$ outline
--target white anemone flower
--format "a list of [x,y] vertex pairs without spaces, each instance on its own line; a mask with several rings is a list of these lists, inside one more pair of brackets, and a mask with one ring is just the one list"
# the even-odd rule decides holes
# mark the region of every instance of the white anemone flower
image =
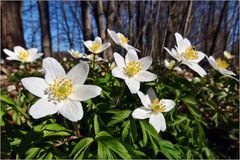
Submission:
[[229,60],[234,58],[235,56],[230,53],[231,52],[225,51],[223,53],[225,58],[229,59]]
[[125,82],[129,89],[130,89],[131,93],[136,93],[139,91],[140,87],[140,82],[147,82],[155,80],[157,77],[158,76],[146,70],[150,67],[150,66],[152,63],[152,57],[149,56],[139,59],[137,54],[136,51],[131,49],[132,50],[128,50],[127,55],[126,53],[125,59],[119,54],[115,52],[114,54],[114,58],[117,65],[112,71],[112,75],[119,78],[124,79]]
[[97,62],[101,61],[105,61],[105,60],[97,55],[91,54],[87,55],[84,55],[83,59],[84,58],[85,58],[90,61],[94,61]]
[[195,50],[194,46],[192,46],[190,41],[186,38],[183,38],[179,33],[175,33],[175,35],[177,43],[176,49],[172,48],[171,51],[167,48],[164,47],[170,55],[174,58],[179,62],[186,65],[190,68],[196,72],[202,77],[203,77],[207,74],[205,70],[198,64],[201,60],[205,58],[206,56],[205,54],[199,51]]
[[212,57],[211,55],[208,59],[208,60],[210,64],[214,69],[218,71],[222,74],[226,76],[230,77],[238,81],[239,81],[239,80],[231,76],[235,76],[237,75],[233,72],[229,70],[226,69],[229,67],[229,64],[224,60],[220,58],[214,59],[213,55]]
[[29,113],[33,118],[38,119],[48,115],[54,114],[58,112],[65,117],[70,120],[74,122],[82,119],[83,115],[83,109],[80,101],[84,101],[97,96],[100,95],[102,89],[100,87],[92,85],[84,85],[85,80],[86,81],[89,70],[89,65],[84,62],[79,63],[74,67],[66,74],[63,68],[59,62],[55,59],[50,57],[43,60],[43,69],[45,72],[45,79],[41,78],[35,77],[24,78],[21,80],[24,87],[30,92],[36,96],[41,98],[37,102],[30,107]]
[[83,41],[84,45],[88,48],[89,51],[95,54],[98,54],[102,52],[108,48],[109,46],[110,48],[111,43],[106,43],[102,44],[102,39],[100,37],[96,37],[94,41],[89,40],[85,41]]
[[[166,58],[164,61],[164,63],[165,67],[170,70],[172,69],[180,72],[183,70],[181,68],[177,66],[175,67],[173,66],[177,63],[176,62],[175,60],[168,61]],[[174,68],[173,69],[173,67],[174,67]]]
[[23,62],[32,62],[39,58],[44,54],[42,53],[38,53],[38,49],[37,48],[33,48],[27,49],[27,50],[19,46],[15,46],[14,48],[14,52],[10,50],[6,49],[2,50],[10,57],[5,58],[8,60],[15,60]]
[[119,45],[127,50],[132,49],[137,51],[139,52],[141,51],[132,46],[128,44],[129,40],[127,37],[126,37],[121,33],[120,32],[116,33],[115,31],[111,30],[107,29],[109,30],[107,30],[110,36],[117,45]]
[[138,119],[144,119],[149,118],[149,123],[155,128],[157,132],[166,130],[166,124],[164,116],[164,115],[161,113],[170,111],[171,109],[175,107],[175,103],[173,100],[169,99],[163,99],[159,100],[156,96],[156,95],[153,89],[151,88],[150,88],[147,93],[147,95],[145,95],[141,92],[139,90],[138,95],[140,97],[141,101],[144,106],[139,108],[135,109],[132,114],[133,118]]
[[81,53],[79,51],[72,49],[68,51],[73,58],[81,58],[87,54]]

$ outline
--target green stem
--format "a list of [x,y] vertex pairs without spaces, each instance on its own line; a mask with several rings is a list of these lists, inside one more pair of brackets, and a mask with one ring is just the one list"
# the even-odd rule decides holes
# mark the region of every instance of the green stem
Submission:
[[120,100],[123,96],[126,86],[125,82],[124,85],[121,91],[120,95],[117,100],[116,102],[116,106],[119,104]]
[[79,138],[81,136],[80,133],[77,123],[73,122],[72,121],[74,128],[74,129],[76,133],[76,134]]

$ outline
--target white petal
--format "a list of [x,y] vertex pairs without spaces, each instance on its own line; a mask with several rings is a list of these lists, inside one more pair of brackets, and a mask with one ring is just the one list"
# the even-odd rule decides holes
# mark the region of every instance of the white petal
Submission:
[[208,59],[208,60],[210,64],[214,69],[219,70],[219,67],[218,67],[214,58],[215,57],[210,56]]
[[174,58],[179,61],[180,61],[180,58],[176,50],[172,48],[171,51],[167,48],[165,47],[163,48]]
[[145,95],[140,91],[137,93],[142,103],[146,108],[150,108],[151,102],[151,101],[148,95]]
[[45,72],[45,79],[47,82],[48,83],[52,83],[57,79],[61,79],[65,77],[66,75],[66,74],[63,68],[59,62],[56,59],[49,57],[48,58],[44,58],[43,63],[43,69]]
[[8,57],[5,59],[10,60],[14,60],[23,61],[21,60],[17,57]]
[[233,72],[229,70],[225,69],[221,69],[220,72],[225,75],[230,75],[234,76],[237,75]]
[[152,62],[152,57],[150,56],[146,56],[148,57],[144,57],[140,59],[139,58],[139,63],[140,61],[143,65],[143,66],[142,70],[146,70],[151,66]]
[[138,60],[138,56],[135,50],[130,49],[129,51],[128,49],[127,55],[126,53],[125,60],[126,64],[130,62],[131,61],[137,61]]
[[123,68],[126,66],[125,63],[124,59],[119,53],[115,52],[114,55],[114,59],[118,67]]
[[177,44],[178,49],[182,51],[180,52],[184,51],[182,49],[183,46],[184,48],[184,40],[181,34],[177,33],[175,33],[175,36]]
[[139,52],[140,52],[140,50],[128,44],[124,44],[123,47],[124,48],[128,51],[128,50],[132,50],[131,49],[136,51]]
[[126,77],[123,72],[123,68],[121,68],[117,66],[118,67],[116,67],[112,70],[112,74],[113,76],[118,78],[125,79]]
[[16,53],[20,53],[21,52],[26,50],[22,47],[20,46],[15,46],[14,49],[15,54]]
[[96,37],[94,41],[100,44],[101,46],[102,42],[102,39],[100,37]]
[[132,117],[136,119],[145,119],[150,117],[151,115],[151,111],[146,109],[147,108],[142,107],[140,108],[135,109],[132,113]]
[[44,96],[44,92],[48,87],[48,85],[44,79],[36,77],[31,77],[29,78],[23,78],[21,81],[24,87],[30,92],[36,96],[40,97],[44,97],[45,95]]
[[104,43],[101,48],[102,52],[103,51],[110,47],[111,45],[111,43]]
[[205,77],[203,76],[207,75],[206,71],[197,63],[182,63],[186,65],[196,72],[202,77]]
[[4,53],[11,57],[15,57],[16,58],[17,57],[16,53],[11,51],[12,50],[5,49],[2,51],[6,52]]
[[165,104],[165,108],[164,112],[168,112],[169,111],[173,108],[175,107],[175,102],[173,100],[167,99],[161,99],[162,100],[159,102],[163,102]]
[[75,66],[67,73],[67,77],[73,81],[73,84],[82,84],[86,81],[89,71],[89,65],[85,62],[81,62]]
[[74,85],[73,88],[73,93],[68,97],[72,100],[80,101],[84,101],[95,97],[101,94],[102,89],[100,87],[93,85]]
[[107,30],[110,36],[116,44],[119,44],[120,42],[120,40],[116,33],[116,32],[113,31],[108,29],[109,30]]
[[126,83],[131,93],[133,94],[138,92],[140,88],[140,82],[136,80],[133,78],[128,78],[130,79],[125,79],[125,83]]
[[38,119],[43,117],[49,115],[56,113],[58,110],[59,106],[58,105],[60,104],[54,104],[53,102],[49,102],[47,98],[42,98],[40,99],[34,104],[30,107],[29,113],[34,119]]
[[44,54],[42,53],[38,53],[36,54],[30,54],[31,59],[30,57],[31,61],[34,61],[39,58]]
[[191,42],[186,38],[184,38],[183,42],[184,40],[184,45],[185,49],[189,48],[191,46]]
[[83,41],[83,44],[89,49],[87,50],[91,50],[91,47],[93,42],[90,40],[86,41]]
[[157,77],[158,76],[148,71],[140,71],[139,73],[134,76],[134,79],[135,77],[138,81],[143,82],[147,82],[155,80]]
[[151,101],[152,101],[157,98],[155,91],[154,92],[153,88],[149,88],[147,92],[147,94],[149,97]]
[[71,121],[75,122],[82,119],[83,115],[83,109],[81,103],[77,101],[73,101],[68,99],[63,102],[61,107],[60,107],[59,111],[63,116]]
[[165,131],[166,129],[166,124],[165,119],[162,113],[158,113],[156,114],[151,114],[150,118],[149,119],[149,123],[155,128],[157,132],[161,131]]
[[29,54],[37,54],[38,50],[37,48],[31,48],[27,50]]

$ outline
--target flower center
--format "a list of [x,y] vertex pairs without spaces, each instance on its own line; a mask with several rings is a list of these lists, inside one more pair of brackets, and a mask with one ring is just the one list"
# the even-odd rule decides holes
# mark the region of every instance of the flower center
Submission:
[[164,102],[161,101],[157,98],[155,98],[152,102],[151,108],[153,112],[160,113],[160,112],[164,112],[166,108],[165,109],[165,105]]
[[128,63],[124,70],[125,75],[129,76],[127,77],[132,77],[136,74],[141,70],[142,70],[143,66],[143,64],[138,61],[132,61]]
[[172,59],[167,66],[168,69],[172,69],[174,67],[175,63],[174,59],[173,61]]
[[65,79],[58,80],[54,80],[54,83],[50,85],[48,89],[45,90],[45,94],[49,95],[48,96],[48,100],[50,101],[53,101],[54,103],[59,102],[66,99],[72,92],[72,81],[68,79],[64,78]]
[[101,44],[97,42],[93,42],[91,48],[93,52],[96,52],[100,50],[101,46]]
[[216,61],[218,67],[221,68],[226,69],[229,65],[226,61],[220,58],[217,58]]
[[198,56],[197,51],[193,48],[195,47],[191,46],[187,48],[183,54],[183,57],[187,60],[194,60],[198,58]]
[[123,35],[122,34],[118,34],[118,36],[122,44],[127,44],[129,41],[129,39]]
[[22,50],[19,54],[18,56],[20,60],[27,61],[29,57],[29,53],[25,50]]

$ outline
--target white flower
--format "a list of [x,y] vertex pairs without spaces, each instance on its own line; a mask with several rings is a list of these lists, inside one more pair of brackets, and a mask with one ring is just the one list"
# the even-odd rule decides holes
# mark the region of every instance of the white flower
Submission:
[[225,58],[229,59],[233,59],[235,56],[230,53],[231,52],[225,51],[223,53]]
[[116,31],[110,30],[109,29],[107,30],[110,36],[113,40],[114,42],[127,50],[132,49],[137,51],[139,52],[141,51],[128,44],[129,41],[127,37],[126,37],[121,33],[117,32],[119,33],[114,32]]
[[42,53],[38,53],[37,54],[38,50],[37,48],[33,48],[27,49],[27,50],[19,46],[15,46],[14,48],[14,52],[7,49],[2,50],[10,57],[5,58],[8,60],[17,60],[23,62],[32,62],[39,58],[44,54]]
[[175,103],[173,100],[167,99],[163,99],[159,100],[156,96],[156,95],[153,89],[151,88],[150,88],[147,93],[147,95],[145,95],[141,92],[139,90],[138,95],[140,97],[141,101],[144,106],[139,108],[135,109],[132,114],[133,118],[138,119],[144,119],[149,118],[149,123],[155,128],[157,132],[166,130],[166,124],[165,119],[162,113],[163,112],[167,112],[171,110],[171,109],[175,107]]
[[238,81],[239,81],[239,80],[231,76],[235,76],[236,74],[229,70],[226,69],[229,67],[229,64],[224,60],[220,58],[218,58],[215,60],[213,56],[210,56],[208,59],[208,60],[210,64],[214,69],[218,71],[222,74],[226,76],[230,77]]
[[191,43],[187,38],[183,38],[179,33],[175,33],[175,35],[177,43],[176,49],[172,48],[171,51],[168,49],[164,47],[170,55],[174,58],[179,62],[186,65],[196,72],[202,77],[206,75],[207,74],[205,70],[198,64],[206,55],[203,53],[194,49],[194,48],[191,44]]
[[83,41],[84,45],[88,48],[89,51],[95,54],[98,54],[102,52],[108,48],[111,44],[112,43],[106,43],[102,44],[102,39],[100,37],[96,37],[94,41],[89,40],[87,41]]
[[125,61],[124,59],[121,55],[115,52],[114,54],[114,58],[117,65],[112,71],[113,76],[116,77],[123,79],[124,79],[126,84],[132,93],[136,93],[139,91],[140,87],[140,82],[147,82],[155,80],[157,77],[158,76],[146,70],[150,67],[150,66],[152,63],[152,59],[150,56],[139,59],[138,60],[138,56],[135,50],[129,49],[125,57]]
[[[105,61],[105,60],[97,55],[91,54],[87,55],[84,55],[83,58],[86,58],[88,60],[97,62],[101,61]],[[95,55],[95,59],[94,61],[94,57]]]
[[[170,70],[172,69],[180,72],[183,70],[181,68],[177,66],[175,68],[174,65],[176,64],[175,60],[167,61],[169,60],[165,59],[164,62],[165,67]],[[174,68],[173,69],[173,67],[174,67]]]
[[37,96],[41,98],[34,104],[30,108],[29,112],[32,117],[36,119],[58,112],[68,119],[75,122],[83,118],[83,111],[82,106],[80,101],[84,101],[97,96],[100,95],[102,89],[100,87],[92,85],[83,85],[86,80],[89,72],[89,67],[87,63],[83,62],[80,63],[74,67],[66,74],[63,68],[59,62],[53,58],[45,58],[43,61],[43,69],[45,72],[45,79],[34,77],[24,78],[21,80],[23,85],[28,91]]
[[69,51],[69,52],[73,58],[81,58],[86,55],[84,53],[80,53],[79,51],[72,49],[70,50]]

